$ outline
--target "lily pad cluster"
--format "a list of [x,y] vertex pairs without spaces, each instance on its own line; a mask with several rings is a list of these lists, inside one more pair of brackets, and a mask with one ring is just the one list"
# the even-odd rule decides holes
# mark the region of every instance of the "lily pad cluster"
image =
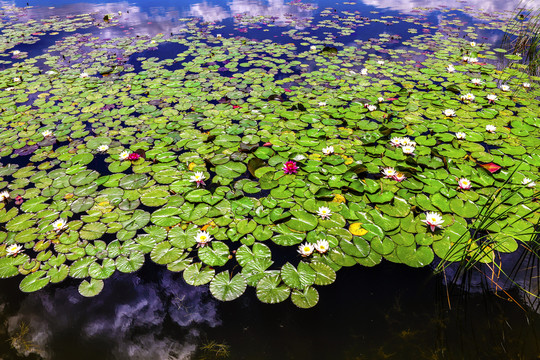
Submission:
[[[148,38],[128,37],[105,41],[89,33],[68,35],[37,57],[12,60],[0,73],[0,192],[0,278],[24,275],[19,288],[28,293],[69,278],[80,279],[79,292],[85,296],[96,296],[113,273],[138,271],[148,259],[182,274],[186,282],[195,286],[208,284],[212,295],[223,301],[234,300],[251,285],[262,302],[275,303],[289,299],[303,309],[318,303],[318,287],[333,283],[340,268],[356,265],[374,266],[384,259],[414,267],[428,266],[436,260],[494,262],[499,253],[512,252],[529,241],[539,218],[536,183],[540,167],[538,79],[528,77],[518,56],[505,55],[511,65],[499,70],[495,62],[506,50],[462,40],[457,23],[445,19],[443,26],[411,37],[396,49],[387,33],[375,41],[363,39],[354,46],[332,43],[307,34],[299,45],[200,32],[198,19],[186,19],[182,35]],[[178,52],[170,59],[136,55],[166,45]],[[480,240],[468,236],[479,218],[493,218]],[[328,243],[328,250],[299,254],[298,245]],[[1,23],[23,43],[24,27]],[[201,246],[196,237],[205,230],[213,239]],[[496,204],[498,209],[485,215],[488,204]],[[434,227],[425,214],[436,214]]]

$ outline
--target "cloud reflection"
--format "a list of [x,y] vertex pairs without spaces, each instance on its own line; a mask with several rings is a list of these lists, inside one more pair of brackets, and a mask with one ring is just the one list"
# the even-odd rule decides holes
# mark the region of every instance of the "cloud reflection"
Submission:
[[[449,0],[445,1],[435,0],[410,0],[406,1],[396,0],[362,0],[364,4],[379,8],[388,9],[409,13],[413,12],[417,8],[462,8],[466,6],[481,10],[483,12],[493,12],[512,11],[519,5],[525,4],[519,0],[508,1],[504,0],[470,0],[466,1],[460,0]],[[540,0],[531,0],[526,2],[527,7],[535,9],[540,5]]]
[[[17,313],[8,318],[8,329],[10,336],[15,336],[20,330],[21,324],[27,324],[30,330],[25,339],[34,346],[29,349],[20,346],[16,349],[20,355],[36,354],[45,359],[59,358],[58,350],[69,343],[79,353],[92,344],[106,343],[103,356],[110,358],[137,360],[156,359],[188,359],[195,351],[201,325],[213,327],[221,324],[217,312],[217,301],[210,296],[206,287],[195,287],[185,284],[180,276],[160,269],[157,281],[144,281],[135,275],[121,275],[107,281],[101,294],[91,299],[81,297],[74,286],[63,288],[53,288],[26,296]],[[93,354],[98,351],[93,346],[90,350]]]

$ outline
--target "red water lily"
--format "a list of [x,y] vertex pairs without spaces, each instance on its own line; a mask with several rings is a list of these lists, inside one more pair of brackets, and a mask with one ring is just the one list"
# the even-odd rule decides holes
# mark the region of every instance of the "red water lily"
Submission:
[[491,163],[484,164],[480,164],[480,166],[487,170],[491,173],[494,173],[501,169],[501,166],[500,166],[496,164],[491,162]]
[[128,160],[133,161],[137,160],[142,156],[138,153],[131,153],[130,155],[129,153]]
[[298,170],[298,167],[294,161],[288,161],[284,163],[283,170],[286,175],[287,174],[296,174]]

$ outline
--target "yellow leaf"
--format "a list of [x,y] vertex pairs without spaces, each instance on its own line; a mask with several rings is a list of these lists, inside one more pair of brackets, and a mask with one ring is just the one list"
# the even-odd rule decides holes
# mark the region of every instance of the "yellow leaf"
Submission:
[[352,234],[356,236],[361,236],[366,235],[369,231],[361,227],[362,224],[360,223],[354,223],[350,225],[349,230],[351,233]]
[[335,196],[333,200],[331,201],[333,202],[342,203],[346,203],[346,200],[343,195],[339,194],[335,194]]
[[105,206],[109,205],[109,201],[104,201],[97,204],[100,206]]
[[71,199],[74,195],[73,193],[69,193],[65,194],[64,198],[67,200],[67,199]]
[[192,171],[193,169],[196,165],[194,162],[191,162],[188,166],[189,171]]

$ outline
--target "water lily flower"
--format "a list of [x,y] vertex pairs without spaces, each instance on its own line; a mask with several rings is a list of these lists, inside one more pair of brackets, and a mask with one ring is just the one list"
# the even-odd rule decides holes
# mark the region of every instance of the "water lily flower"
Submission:
[[468,62],[470,63],[474,63],[478,62],[478,59],[474,57],[469,57]]
[[282,169],[283,170],[285,174],[296,174],[299,168],[298,167],[294,161],[286,161]]
[[447,72],[451,73],[455,72],[455,70],[454,66],[450,64],[450,65],[447,66]]
[[314,245],[313,245],[309,243],[304,243],[299,246],[298,253],[299,253],[304,257],[306,257],[312,254],[314,250]]
[[80,74],[80,78],[86,78],[90,75],[88,73],[84,72]]
[[452,117],[456,116],[456,114],[454,110],[452,109],[447,109],[443,111],[444,115],[448,117]]
[[50,76],[58,74],[57,73],[57,72],[50,70],[48,71],[46,71],[45,74]]
[[404,154],[410,154],[412,155],[414,153],[415,149],[415,147],[410,145],[406,145],[402,147],[402,150]]
[[390,141],[390,143],[392,146],[399,147],[402,145],[402,138],[400,137],[393,137]]
[[217,35],[216,33],[216,38],[221,38],[222,36],[222,35],[218,33]]
[[464,62],[468,62],[470,58],[469,56],[463,56],[462,59]]
[[123,160],[128,160],[129,156],[130,156],[130,152],[128,151],[124,151],[120,153],[119,158],[120,160],[125,161]]
[[321,239],[316,242],[314,246],[315,250],[322,254],[327,252],[329,248],[329,244],[327,240],[325,240]]
[[462,100],[471,102],[475,100],[475,96],[471,93],[467,93],[467,94],[461,96],[461,98]]
[[414,141],[407,137],[403,137],[402,139],[401,137],[401,145],[410,145],[414,146],[417,144]]
[[129,154],[128,159],[128,160],[133,161],[135,161],[142,157],[141,156],[139,153],[134,152],[134,153]]
[[54,133],[50,130],[44,130],[42,133],[43,136],[46,137],[51,137],[53,134]]
[[21,195],[17,195],[19,196],[16,196],[15,200],[15,204],[17,205],[21,205],[24,201],[24,200]]
[[374,105],[370,105],[372,104],[368,105],[367,104],[367,109],[370,111],[374,111],[378,108]]
[[476,45],[476,44],[473,40],[471,43],[470,41],[470,46],[475,47]]
[[13,244],[6,247],[7,256],[14,256],[21,252],[22,250],[22,245]]
[[322,206],[318,209],[317,213],[323,220],[328,219],[331,215],[332,214],[331,210],[327,207]]
[[378,102],[381,103],[379,102],[383,102],[386,100],[382,97],[378,97]]
[[392,167],[385,167],[387,168],[383,168],[382,171],[381,171],[385,178],[393,178],[396,173],[395,169]]
[[489,124],[488,123],[485,128],[487,132],[494,133],[496,132],[496,126]]
[[510,87],[508,85],[504,84],[500,86],[500,89],[503,91],[509,91],[510,89]]
[[489,94],[485,97],[487,98],[489,103],[491,103],[497,100],[499,98],[495,95],[493,94]]
[[399,182],[401,182],[407,178],[403,173],[399,172],[397,172],[393,177],[393,179]]
[[368,74],[368,70],[366,68],[362,68],[360,72],[361,75],[366,75]]
[[472,185],[471,181],[465,178],[460,178],[458,181],[458,185],[460,189],[464,190],[468,190],[470,189]]
[[311,45],[310,47],[310,51],[316,51],[317,49],[317,47],[315,45]]
[[525,82],[521,85],[525,88],[530,88],[531,84],[527,82]]
[[196,237],[195,239],[198,244],[197,246],[199,247],[203,247],[209,243],[212,239],[211,235],[207,232],[205,231],[199,230],[196,235]]
[[522,185],[525,185],[530,188],[534,188],[536,185],[536,183],[532,181],[532,179],[525,177],[522,181]]
[[0,202],[3,201],[4,201],[10,198],[10,195],[8,191],[4,191],[0,192]]
[[466,133],[462,132],[457,132],[455,135],[458,140],[464,140],[466,137]]
[[473,85],[478,85],[482,84],[482,80],[478,78],[473,78],[472,80],[471,78],[471,83],[475,84]]
[[330,155],[334,153],[334,148],[333,146],[329,146],[322,149],[323,154],[328,155]]
[[384,65],[385,61],[384,63],[384,60],[378,60],[377,64],[378,63],[380,65]]
[[109,148],[109,146],[105,144],[98,146],[97,150],[100,152],[106,152]]
[[67,222],[65,219],[61,218],[52,223],[53,229],[57,232],[59,232],[67,228]]
[[196,172],[190,177],[190,181],[195,182],[196,182],[197,186],[197,187],[204,186],[205,186],[204,179],[205,181],[205,176],[203,172]]
[[421,221],[425,223],[429,226],[431,231],[435,231],[436,228],[440,228],[443,226],[441,226],[444,221],[441,215],[435,212],[426,212],[426,219]]
[[20,82],[21,80],[21,78],[19,77],[14,77],[13,80],[15,82]]
[[20,51],[19,50],[15,50],[11,53],[15,56],[16,56],[20,54]]
[[326,104],[326,102],[319,102],[318,105],[321,106],[325,106]]

